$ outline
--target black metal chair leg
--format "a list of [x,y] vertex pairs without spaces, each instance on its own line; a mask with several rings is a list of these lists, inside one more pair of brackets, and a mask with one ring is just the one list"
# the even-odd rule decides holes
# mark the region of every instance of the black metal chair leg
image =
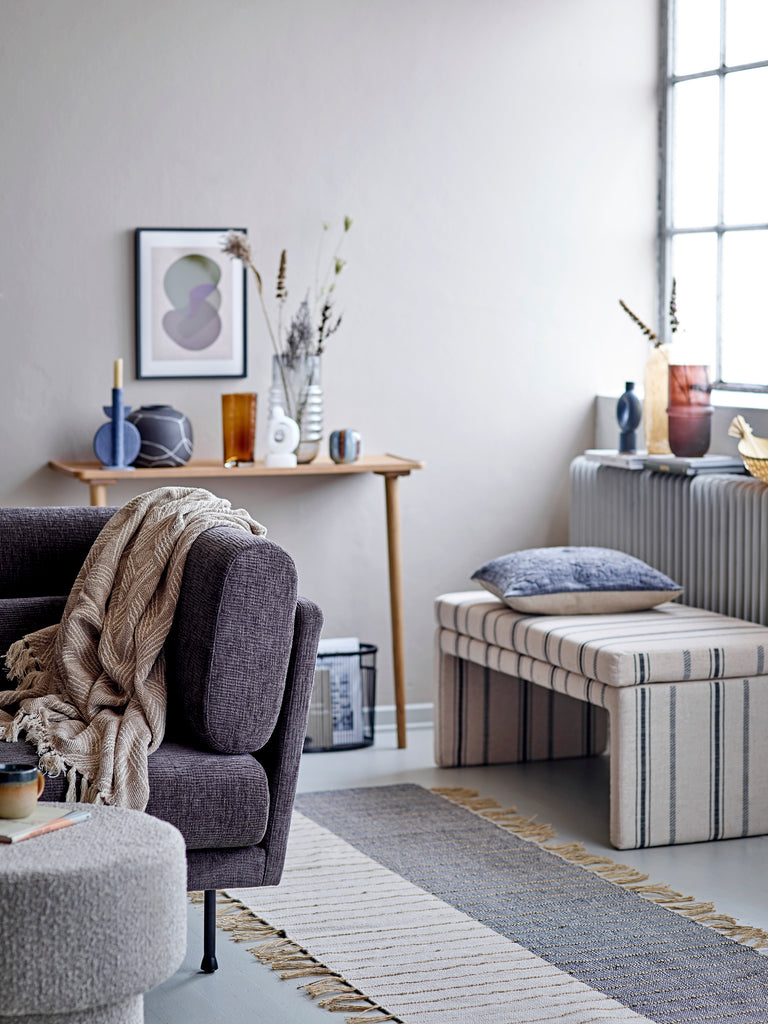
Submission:
[[214,973],[218,968],[215,952],[216,936],[216,890],[207,888],[204,892],[204,952],[201,964],[201,970],[205,973]]

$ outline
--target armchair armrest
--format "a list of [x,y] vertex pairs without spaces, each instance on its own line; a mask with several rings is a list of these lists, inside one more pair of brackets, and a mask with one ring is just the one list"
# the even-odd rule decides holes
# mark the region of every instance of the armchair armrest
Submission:
[[297,595],[297,576],[294,562],[282,548],[270,541],[230,527],[217,527],[202,533],[191,547],[185,567],[173,626],[166,643],[169,735],[179,730],[199,746],[221,753],[247,753],[259,750],[273,733],[281,707],[294,636]]
[[284,863],[289,829],[305,735],[319,639],[324,617],[319,607],[307,599],[299,598],[297,603],[295,641],[288,673],[282,710],[275,729],[259,758],[267,774],[270,793],[270,810],[266,833],[261,844],[267,852],[262,885],[275,885],[279,883]]

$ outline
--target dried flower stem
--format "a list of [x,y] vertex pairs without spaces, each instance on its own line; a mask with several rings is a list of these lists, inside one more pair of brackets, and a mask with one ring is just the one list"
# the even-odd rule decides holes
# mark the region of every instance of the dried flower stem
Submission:
[[[346,234],[352,226],[352,219],[345,215],[341,236],[330,259],[322,285],[318,287],[318,275],[322,249],[322,240],[318,248],[315,276],[314,316],[310,314],[308,296],[303,300],[291,321],[286,336],[283,325],[284,306],[288,296],[287,281],[287,257],[285,249],[281,253],[277,277],[275,295],[278,305],[277,333],[273,328],[264,297],[262,278],[255,265],[251,248],[247,238],[243,232],[229,231],[222,245],[223,251],[250,267],[256,281],[259,299],[282,382],[288,414],[300,422],[301,410],[298,406],[299,397],[290,391],[287,369],[293,369],[300,357],[323,354],[326,340],[340,328],[342,317],[333,317],[333,303],[336,278],[342,273],[346,263],[339,255]],[[327,231],[331,225],[324,221],[322,230]],[[313,322],[317,324],[316,332],[312,326]]]
[[[619,299],[619,304],[632,320],[650,340],[654,341],[654,347],[659,347],[663,344],[663,340],[656,334],[630,310],[623,300]],[[676,279],[673,278],[669,307],[669,318],[670,330],[673,335],[679,327],[679,321],[677,315],[676,292]]]
[[679,326],[679,321],[677,315],[676,292],[676,279],[673,278],[670,298],[669,313],[669,317],[671,333],[675,333]]
[[632,321],[638,325],[644,335],[645,335],[651,340],[655,342],[655,347],[659,347],[662,343],[658,336],[637,317],[621,299],[619,299],[619,303],[622,308],[632,320]]
[[[229,231],[222,246],[223,251],[232,257],[239,259],[252,270],[257,284],[257,289],[261,306],[274,352],[277,357],[287,403],[289,398],[289,392],[279,349],[266,304],[264,300],[262,279],[253,261],[252,250],[246,236],[241,232]],[[291,415],[291,410],[287,409],[289,416]]]
[[[352,218],[344,216],[343,231],[329,261],[323,281],[319,286],[319,268],[322,251],[322,236],[318,245],[315,275],[315,288],[314,311],[315,318],[320,311],[321,325],[318,334],[318,354],[322,354],[324,342],[333,331],[324,334],[324,328],[330,316],[331,306],[329,297],[322,306],[321,301],[326,294],[330,297],[335,287],[335,279],[342,271],[347,262],[339,257],[346,233],[350,230],[353,223]],[[330,226],[328,222],[323,222],[323,230],[327,231]],[[340,318],[333,330],[340,325]],[[334,281],[329,284],[332,274]]]

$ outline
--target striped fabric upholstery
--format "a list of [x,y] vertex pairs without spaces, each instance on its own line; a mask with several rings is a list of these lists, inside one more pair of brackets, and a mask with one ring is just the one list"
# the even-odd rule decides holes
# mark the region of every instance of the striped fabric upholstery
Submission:
[[[492,764],[577,757],[598,754],[605,750],[607,734],[607,714],[605,710],[556,691],[538,686],[523,678],[441,651],[441,677],[436,708],[437,723],[435,758],[440,766]],[[450,644],[458,635],[442,631],[440,640]]]
[[[599,753],[605,746],[606,712],[610,722],[611,793],[610,798],[610,841],[621,849],[767,834],[768,830],[768,761],[761,752],[768,725],[768,676],[756,672],[727,676],[721,670],[736,663],[736,620],[715,616],[681,615],[674,621],[700,644],[695,650],[718,651],[719,677],[659,680],[632,685],[602,681],[530,654],[534,642],[519,626],[515,638],[528,637],[527,653],[491,642],[488,638],[510,638],[513,624],[505,619],[532,621],[475,592],[438,598],[438,629],[436,635],[436,760],[441,766],[498,763]],[[581,633],[581,644],[591,652],[590,666],[601,661],[595,654],[598,644]],[[565,620],[539,616],[539,636],[547,635],[546,618],[558,629]],[[582,631],[596,619],[604,633],[606,616],[581,616]],[[631,613],[619,618],[644,621],[648,613]],[[645,633],[638,642],[648,654],[649,635]],[[705,664],[710,675],[709,663],[692,654],[691,663]],[[625,653],[632,654],[630,638],[623,640]],[[698,621],[701,634],[690,626]],[[721,618],[724,632],[716,631]]]
[[474,591],[441,596],[436,603],[438,624],[503,648],[516,651],[614,686],[632,686],[644,683],[759,675],[765,671],[768,648],[768,627],[699,609],[671,603],[644,612],[567,616],[521,615],[485,592]]

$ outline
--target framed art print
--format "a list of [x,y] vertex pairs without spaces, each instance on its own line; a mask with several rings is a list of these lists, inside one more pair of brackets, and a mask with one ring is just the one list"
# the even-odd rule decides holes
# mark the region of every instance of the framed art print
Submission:
[[234,259],[222,252],[221,246],[229,229],[159,229],[137,228],[136,233],[136,286],[137,378],[246,377],[246,287],[245,268],[240,260]]

